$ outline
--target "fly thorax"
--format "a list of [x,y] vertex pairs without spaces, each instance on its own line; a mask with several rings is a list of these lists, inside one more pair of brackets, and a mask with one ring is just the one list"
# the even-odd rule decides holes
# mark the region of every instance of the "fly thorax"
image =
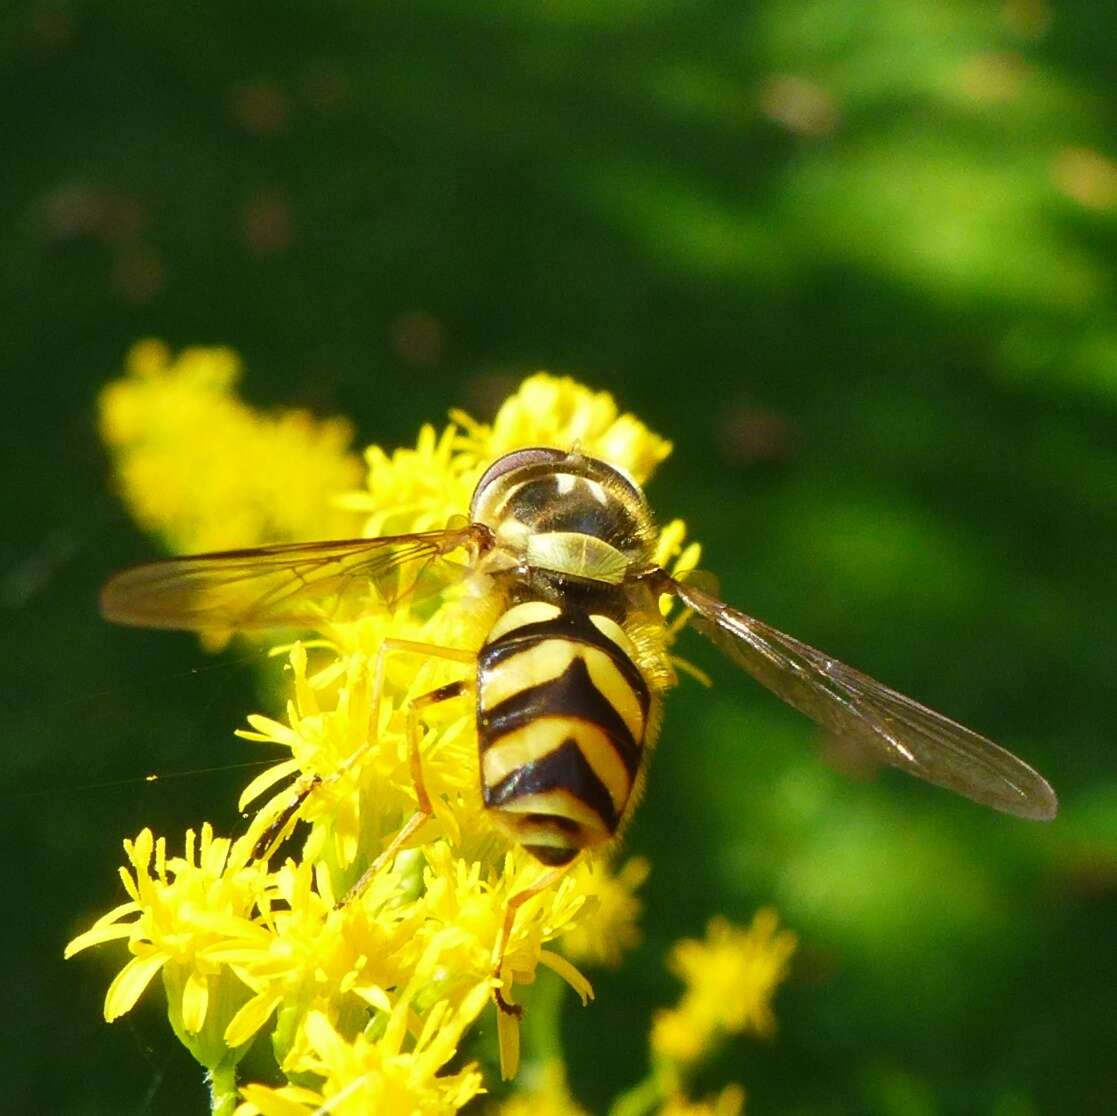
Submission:
[[619,471],[596,459],[552,449],[535,448],[506,455],[491,466],[476,487],[471,507],[471,519],[492,529],[496,544],[523,566],[606,584],[620,584],[631,567],[646,564],[650,558],[654,531],[651,516],[641,490]]

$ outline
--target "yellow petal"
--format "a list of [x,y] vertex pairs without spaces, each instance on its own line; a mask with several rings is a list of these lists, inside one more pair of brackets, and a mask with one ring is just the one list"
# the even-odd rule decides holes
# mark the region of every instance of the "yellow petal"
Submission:
[[274,742],[292,747],[299,743],[299,737],[290,727],[272,719],[258,714],[250,714],[247,719],[255,732],[247,730],[236,730],[236,735],[246,739],[259,741]]
[[248,1000],[236,1013],[225,1029],[224,1040],[231,1049],[248,1041],[268,1020],[283,998],[281,993],[273,992],[264,992]]
[[436,820],[442,825],[446,838],[453,847],[461,844],[461,830],[455,813],[440,798],[434,798],[431,803]]
[[387,1013],[391,1011],[391,1001],[384,989],[377,985],[357,986],[353,988],[354,993],[378,1010]]
[[576,967],[564,958],[557,954],[542,948],[538,953],[539,962],[549,967],[571,986],[581,999],[584,1007],[594,996],[592,985]]
[[120,879],[125,890],[139,906],[140,904],[140,896],[137,882],[133,880],[131,873],[125,867],[120,867],[117,871]]
[[247,1084],[240,1089],[246,1103],[238,1107],[235,1116],[285,1116],[308,1116],[308,1112],[313,1111],[308,1105],[319,1106],[323,1097],[307,1090],[286,1088],[276,1090],[261,1085]]
[[307,1016],[303,1026],[309,1044],[325,1061],[329,1061],[333,1055],[343,1047],[343,1042],[325,1015],[318,1011],[311,1011]]
[[519,1019],[514,1015],[497,1007],[499,1055],[502,1080],[510,1080],[515,1077],[519,1067],[520,1051]]
[[167,954],[158,951],[142,957],[134,957],[115,977],[107,992],[104,1007],[104,1017],[109,1023],[129,1011],[152,980],[169,958]]
[[130,937],[134,924],[117,924],[92,928],[71,941],[66,947],[64,953],[64,959],[69,959],[77,953],[90,946],[113,940]]
[[192,1034],[198,1034],[204,1025],[208,1005],[209,995],[208,978],[196,972],[191,972],[185,984],[182,997],[182,1018],[184,1030]]

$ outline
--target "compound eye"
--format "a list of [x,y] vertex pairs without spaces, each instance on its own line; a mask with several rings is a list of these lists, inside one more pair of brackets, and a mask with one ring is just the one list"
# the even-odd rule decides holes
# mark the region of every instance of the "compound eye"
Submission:
[[570,455],[565,451],[544,447],[532,447],[511,452],[497,459],[484,473],[476,486],[471,503],[471,520],[480,497],[486,488],[499,478],[514,470],[527,466],[556,463],[564,460]]
[[593,461],[597,475],[594,479],[603,479],[608,478],[613,484],[624,488],[629,493],[631,498],[640,504],[644,504],[646,499],[645,495],[635,481],[622,469],[600,461]]

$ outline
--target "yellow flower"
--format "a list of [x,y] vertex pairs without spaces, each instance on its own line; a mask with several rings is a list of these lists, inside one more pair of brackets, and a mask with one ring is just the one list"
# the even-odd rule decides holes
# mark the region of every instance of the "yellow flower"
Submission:
[[650,864],[644,857],[633,857],[614,875],[603,863],[589,867],[583,889],[594,904],[562,940],[563,952],[573,960],[613,968],[620,965],[624,952],[638,945],[641,935],[637,924],[643,905],[634,893],[644,883],[650,871]]
[[366,473],[365,490],[348,494],[342,501],[344,506],[365,515],[361,534],[371,537],[442,528],[453,515],[462,515],[468,506],[473,484],[478,477],[472,461],[455,452],[459,431],[451,424],[438,435],[432,425],[423,425],[415,448],[403,447],[388,455],[376,445],[365,450]]
[[[374,880],[358,902],[338,906],[325,873],[319,873],[316,883],[309,862],[296,865],[289,862],[275,874],[261,904],[261,924],[242,936],[231,935],[215,955],[232,969],[253,994],[227,1025],[223,1038],[230,1048],[246,1042],[280,1009],[296,1008],[301,1015],[314,1010],[334,1021],[367,1014],[369,1007],[385,1011],[389,1005],[385,989],[405,985],[420,953],[415,937],[422,920],[422,911],[398,903],[399,876],[390,874]],[[287,1045],[281,1038],[276,1047],[284,1051]]]
[[580,449],[583,453],[601,458],[627,473],[642,486],[673,449],[670,442],[653,433],[633,415],[620,413],[612,396],[606,392],[592,392],[570,378],[538,373],[525,380],[515,395],[504,402],[491,426],[478,423],[462,412],[452,411],[452,418],[467,431],[460,444],[467,453],[472,453],[479,471],[496,458],[515,449],[532,446]]
[[778,930],[778,919],[772,910],[759,911],[748,929],[736,927],[720,916],[709,921],[706,941],[684,940],[675,946],[670,959],[670,969],[686,983],[686,989],[678,1007],[658,1013],[653,1023],[652,1048],[658,1055],[680,1062],[690,1062],[705,1054],[719,1033],[737,1033],[748,1030],[765,1036],[775,1027],[770,1003],[775,990],[787,973],[789,960],[796,947],[796,938],[790,931]]
[[375,1040],[360,1034],[347,1040],[321,1012],[309,1013],[300,1031],[298,1044],[285,1061],[285,1069],[291,1075],[311,1075],[322,1083],[315,1088],[293,1085],[274,1088],[252,1084],[241,1089],[246,1102],[237,1108],[237,1116],[295,1116],[299,1113],[329,1112],[341,1116],[368,1116],[371,1112],[387,1116],[437,1116],[456,1112],[482,1091],[482,1077],[473,1063],[455,1073],[441,1075],[440,1071],[455,1053],[463,1032],[488,999],[490,988],[485,983],[474,988],[457,1011],[440,1001],[428,1012],[417,1038],[408,1042],[409,1004],[404,996],[390,1012],[383,1034]]
[[362,533],[370,537],[440,528],[452,517],[464,514],[478,480],[491,462],[509,451],[534,445],[567,449],[577,447],[588,455],[601,457],[643,485],[672,449],[670,443],[656,435],[632,415],[620,413],[612,396],[605,392],[592,392],[569,378],[540,373],[526,379],[516,393],[503,403],[492,425],[478,422],[460,410],[451,411],[453,423],[438,434],[433,426],[423,426],[415,448],[400,448],[390,455],[374,445],[366,451],[366,491],[347,495],[340,504],[366,516]]
[[336,507],[332,500],[358,482],[360,462],[347,451],[353,435],[349,422],[338,418],[318,422],[303,410],[285,410],[272,415],[258,414],[234,396],[241,370],[239,358],[227,348],[187,349],[173,359],[163,343],[151,340],[138,343],[129,354],[126,375],[107,386],[100,396],[100,432],[111,452],[123,497],[141,526],[161,537],[172,552],[183,553],[356,534],[358,520]]
[[200,843],[188,830],[184,857],[167,858],[164,838],[155,839],[148,828],[123,845],[133,870],[119,873],[131,900],[111,910],[88,931],[72,941],[66,949],[67,958],[92,945],[126,938],[132,958],[110,984],[103,1009],[108,1022],[129,1011],[154,977],[162,970],[171,1000],[172,1015],[198,1059],[209,1066],[222,1059],[221,1035],[228,1018],[215,1020],[209,1008],[217,1001],[230,1015],[244,998],[244,989],[226,968],[220,954],[227,940],[255,932],[254,912],[267,878],[266,865],[250,860],[251,842],[215,838],[208,823],[202,826]]

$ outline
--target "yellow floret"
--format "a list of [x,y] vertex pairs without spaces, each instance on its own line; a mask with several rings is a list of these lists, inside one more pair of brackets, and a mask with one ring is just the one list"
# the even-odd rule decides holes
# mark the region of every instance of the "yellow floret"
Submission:
[[775,990],[786,976],[789,960],[797,945],[794,934],[778,929],[778,919],[772,910],[759,911],[748,929],[737,927],[720,917],[710,920],[705,941],[687,940],[677,943],[671,954],[670,967],[687,985],[678,1007],[658,1013],[653,1024],[652,1047],[657,1054],[681,1062],[690,1062],[705,1054],[719,1033],[736,1033],[749,1030],[761,1035],[770,1033],[774,1025],[771,1002]]

